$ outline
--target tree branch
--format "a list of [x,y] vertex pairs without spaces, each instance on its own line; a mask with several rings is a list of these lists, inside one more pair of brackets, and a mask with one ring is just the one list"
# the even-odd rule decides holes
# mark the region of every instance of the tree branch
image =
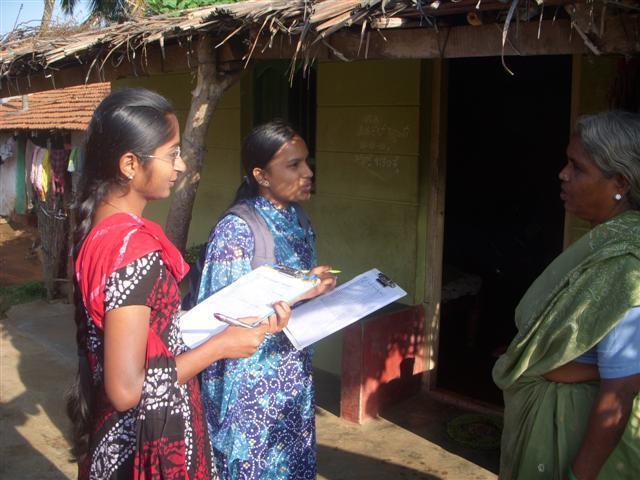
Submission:
[[241,72],[223,72],[219,70],[212,38],[203,34],[198,40],[197,51],[198,66],[196,87],[192,93],[192,101],[182,137],[182,156],[188,168],[179,181],[175,192],[172,198],[165,228],[168,237],[181,251],[185,250],[192,212],[206,152],[206,146],[205,141],[208,128],[215,109],[224,92],[239,79]]

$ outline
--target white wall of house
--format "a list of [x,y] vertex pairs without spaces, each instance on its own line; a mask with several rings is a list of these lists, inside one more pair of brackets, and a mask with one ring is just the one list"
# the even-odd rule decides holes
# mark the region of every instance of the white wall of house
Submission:
[[[11,214],[15,208],[16,190],[16,165],[17,163],[15,154],[4,161],[0,166],[0,216],[7,216]],[[4,144],[13,134],[0,132],[0,145]]]

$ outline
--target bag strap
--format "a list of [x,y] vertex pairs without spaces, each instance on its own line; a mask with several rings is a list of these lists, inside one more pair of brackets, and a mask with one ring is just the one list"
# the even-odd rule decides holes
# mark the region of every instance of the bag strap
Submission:
[[246,202],[242,202],[234,205],[227,210],[223,215],[223,217],[227,215],[232,214],[237,216],[246,222],[252,232],[254,239],[254,250],[251,264],[252,270],[262,265],[275,263],[275,245],[273,237],[265,220],[256,210],[254,206]]
[[[266,222],[250,202],[240,202],[230,207],[219,217],[218,222],[228,215],[233,214],[247,223],[254,237],[254,249],[251,265],[252,270],[262,265],[275,264],[275,245],[273,237]],[[186,311],[197,304],[197,296],[206,257],[207,245],[206,243],[201,250],[196,263],[189,274],[189,292],[182,302],[182,308]],[[309,217],[299,204],[291,203],[296,213],[299,222],[307,237],[311,234],[311,222]]]

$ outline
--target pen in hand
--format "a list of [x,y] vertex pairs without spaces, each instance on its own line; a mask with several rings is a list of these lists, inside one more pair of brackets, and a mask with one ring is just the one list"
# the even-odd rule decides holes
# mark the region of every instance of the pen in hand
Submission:
[[[343,272],[341,270],[333,269],[329,269],[331,270],[328,270],[324,273],[338,274]],[[304,273],[308,273],[311,271],[307,269],[308,270],[302,270],[300,271]]]
[[237,326],[247,328],[252,328],[252,325],[243,322],[239,319],[234,318],[220,313],[214,313],[214,318],[222,322],[232,326]]

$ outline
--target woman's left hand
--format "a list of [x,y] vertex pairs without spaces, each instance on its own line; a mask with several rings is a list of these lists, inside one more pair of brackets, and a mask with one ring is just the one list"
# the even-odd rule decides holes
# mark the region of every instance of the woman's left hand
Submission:
[[281,331],[286,327],[291,316],[291,307],[287,302],[281,301],[274,304],[273,306],[275,313],[267,318],[264,323],[268,324],[267,334],[277,333]]

